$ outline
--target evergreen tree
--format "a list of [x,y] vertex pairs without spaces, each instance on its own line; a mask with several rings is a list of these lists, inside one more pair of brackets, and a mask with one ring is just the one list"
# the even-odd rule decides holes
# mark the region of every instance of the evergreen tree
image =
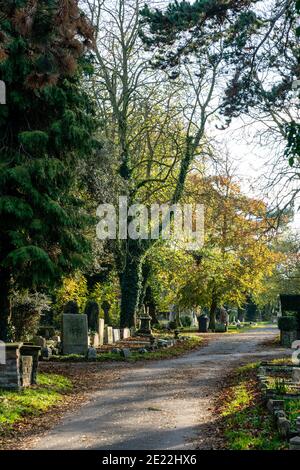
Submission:
[[50,287],[60,280],[62,275],[86,263],[89,251],[89,244],[85,235],[89,220],[84,210],[79,194],[76,168],[80,160],[96,146],[92,138],[95,127],[91,102],[81,87],[81,77],[84,72],[89,73],[92,69],[88,57],[88,50],[93,44],[93,29],[79,8],[77,0],[0,0],[0,79],[5,82],[7,91],[7,105],[0,105],[0,141],[1,145],[0,164],[0,287],[0,340],[7,340],[10,311],[9,297],[12,286],[44,289]]

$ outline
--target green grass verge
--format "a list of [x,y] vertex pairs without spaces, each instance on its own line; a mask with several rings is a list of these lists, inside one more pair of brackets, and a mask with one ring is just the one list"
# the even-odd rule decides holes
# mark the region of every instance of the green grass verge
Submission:
[[226,448],[230,450],[279,450],[288,448],[286,442],[281,440],[275,428],[273,419],[266,408],[259,389],[258,390],[256,375],[258,364],[252,364],[239,368],[232,379],[232,382],[221,398],[222,403],[219,411],[222,418],[222,427],[223,433],[226,443]]
[[188,352],[200,346],[203,341],[203,339],[198,336],[188,336],[187,340],[180,342],[173,346],[168,348],[159,349],[159,350],[142,354],[138,352],[132,352],[130,357],[126,359],[119,354],[110,352],[98,354],[96,359],[89,361],[85,356],[81,355],[75,355],[75,354],[63,356],[51,356],[51,362],[96,362],[125,361],[134,362],[148,360],[154,360],[165,359],[179,356]]
[[71,381],[62,375],[42,373],[38,375],[38,385],[33,387],[27,388],[19,392],[15,391],[8,391],[0,390],[0,433],[2,434],[8,430],[11,426],[25,417],[32,416],[36,416],[44,412],[62,400],[64,394],[71,390],[72,386]]

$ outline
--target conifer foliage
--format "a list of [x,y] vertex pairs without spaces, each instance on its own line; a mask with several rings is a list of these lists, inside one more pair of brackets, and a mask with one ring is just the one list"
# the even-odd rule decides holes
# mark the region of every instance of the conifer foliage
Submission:
[[7,91],[7,105],[0,105],[0,325],[0,340],[7,340],[10,313],[9,294],[12,287],[25,287],[42,289],[60,280],[62,273],[70,272],[87,261],[89,246],[85,234],[89,219],[83,210],[79,194],[76,168],[82,158],[93,151],[95,146],[92,136],[96,126],[91,102],[82,89],[80,80],[83,73],[90,73],[92,69],[88,59],[89,49],[93,47],[93,29],[78,6],[78,0],[0,0],[0,79],[5,82]]

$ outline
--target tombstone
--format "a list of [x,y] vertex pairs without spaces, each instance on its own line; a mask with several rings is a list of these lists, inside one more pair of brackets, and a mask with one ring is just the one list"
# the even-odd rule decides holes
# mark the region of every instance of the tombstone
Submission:
[[131,356],[131,352],[130,349],[126,348],[125,348],[121,350],[120,353],[121,357],[124,357],[126,359],[130,357]]
[[109,326],[105,326],[104,331],[104,344],[113,344],[113,328]]
[[41,336],[37,336],[33,337],[32,341],[34,345],[39,346],[42,348],[45,348],[46,346],[46,339]]
[[23,344],[20,349],[21,355],[27,356],[31,356],[32,358],[32,370],[31,381],[31,385],[36,385],[37,383],[37,377],[38,367],[39,357],[41,349],[41,347],[30,344]]
[[52,355],[52,349],[50,347],[46,346],[46,347],[41,349],[41,357],[44,359],[49,359]]
[[131,335],[130,329],[128,328],[124,328],[122,329],[121,330],[121,337],[122,339],[126,339],[130,337]]
[[119,341],[120,341],[120,329],[113,329],[113,342],[115,343]]
[[99,328],[98,332],[99,330],[98,336],[99,334],[99,346],[102,346],[104,343],[104,328],[105,326],[104,319],[101,319],[100,317],[99,322]]
[[63,354],[79,354],[86,355],[88,348],[88,327],[87,316],[84,314],[63,314],[62,342],[63,344]]
[[21,367],[21,359],[20,348],[22,345],[22,343],[8,343],[5,345],[6,353],[6,364],[0,364],[0,389],[9,390],[20,390],[22,385],[21,382],[21,375],[20,371]]
[[85,308],[85,312],[83,312],[87,315],[88,321],[88,327],[90,331],[98,333],[99,327],[99,307],[97,302],[93,301],[88,301]]
[[91,347],[89,347],[88,350],[87,355],[87,359],[90,360],[95,360],[97,357],[97,352],[95,348]]
[[72,301],[68,301],[64,306],[64,308],[63,310],[64,314],[80,314],[78,305],[76,301],[70,300]]
[[23,388],[28,387],[31,385],[32,370],[33,365],[33,361],[32,356],[21,356],[21,385]]

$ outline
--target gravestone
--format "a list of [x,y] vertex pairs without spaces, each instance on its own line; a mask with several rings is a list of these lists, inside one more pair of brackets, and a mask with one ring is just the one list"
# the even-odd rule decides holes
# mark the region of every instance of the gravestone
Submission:
[[99,333],[98,332],[99,336],[99,346],[100,346],[104,344],[104,329],[105,325],[104,323],[104,319],[101,319],[100,317],[99,322],[99,331],[98,329]]
[[120,341],[120,329],[113,329],[113,342],[115,343],[119,341]]
[[122,339],[126,339],[130,337],[131,336],[130,329],[128,328],[123,328],[121,331],[121,337]]
[[32,370],[31,381],[31,385],[36,385],[37,383],[37,377],[38,367],[39,357],[41,349],[41,347],[30,344],[23,344],[20,349],[22,357],[23,356],[31,356],[32,358]]
[[34,345],[39,346],[42,348],[45,348],[46,346],[46,339],[41,336],[37,336],[33,337],[32,341]]
[[113,328],[109,326],[105,326],[104,331],[104,344],[113,344]]
[[63,314],[62,342],[63,344],[63,354],[81,354],[85,355],[88,350],[88,327],[87,316],[84,314],[80,314],[76,315],[72,314]]
[[0,364],[0,389],[9,390],[21,390],[21,372],[20,374],[21,366],[21,359],[20,348],[22,345],[22,343],[7,343],[5,347],[6,351],[6,364]]
[[33,364],[33,360],[32,356],[21,356],[21,384],[23,388],[28,387],[31,385],[32,371]]

